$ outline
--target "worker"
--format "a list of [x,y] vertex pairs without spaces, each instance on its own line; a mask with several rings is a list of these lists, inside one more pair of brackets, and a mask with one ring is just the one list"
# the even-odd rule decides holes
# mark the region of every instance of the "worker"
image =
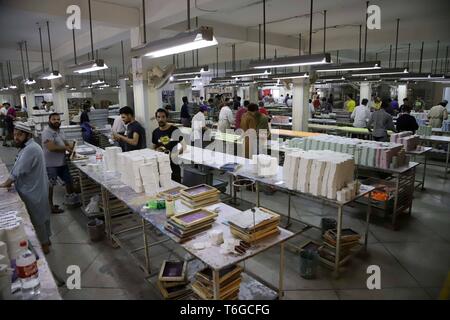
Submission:
[[[392,116],[386,111],[390,106],[389,100],[383,100],[381,106],[380,110],[378,110],[372,113],[367,126],[370,133],[372,133],[373,139],[376,141],[388,141],[388,135],[387,131],[390,130],[395,131],[395,129]],[[373,125],[373,131],[371,130]]]
[[292,108],[293,104],[293,95],[290,95],[288,101],[287,99],[286,105],[291,108]]
[[330,99],[323,97],[321,103],[321,107],[320,105],[321,112],[326,113],[331,113],[332,111],[332,105]]
[[313,99],[309,99],[309,103],[308,104],[309,108],[310,118],[314,118],[315,113],[316,111],[313,105],[312,100]]
[[69,143],[60,129],[61,123],[60,115],[57,113],[52,113],[49,117],[48,127],[43,130],[41,137],[45,162],[49,181],[49,202],[52,214],[57,214],[65,212],[58,205],[54,205],[53,200],[53,189],[56,185],[59,177],[64,183],[66,188],[65,205],[75,205],[80,203],[78,195],[74,191],[72,179],[65,157],[66,152],[73,153],[73,144]]
[[51,234],[50,223],[50,207],[48,199],[48,180],[45,165],[43,150],[33,139],[32,128],[28,123],[19,122],[15,124],[14,133],[14,141],[16,145],[20,150],[17,156],[9,178],[4,183],[0,184],[0,188],[9,188],[14,184],[15,188],[25,205],[38,238],[41,244],[43,252],[47,255],[50,251],[50,238]]
[[189,111],[188,100],[188,96],[187,98],[186,96],[182,98],[183,105],[182,105],[180,113],[180,117],[182,125],[186,127],[190,127],[191,115],[190,117]]
[[356,103],[354,99],[353,101],[353,94],[351,93],[350,92],[347,96],[345,104],[346,108],[347,111],[351,113],[353,112],[356,107]]
[[400,112],[398,99],[396,96],[392,102],[391,101],[391,106],[393,111],[393,115],[395,115],[399,113]]
[[206,127],[207,106],[203,105],[201,105],[199,111],[194,116],[192,120],[192,128],[193,134],[194,146],[203,146],[203,135],[207,128]]
[[238,96],[234,99],[233,106],[233,110],[238,110],[241,106],[241,102],[242,98]]
[[381,99],[379,97],[375,97],[375,98],[372,105],[372,111],[380,110],[381,106]]
[[315,110],[319,110],[320,108],[320,95],[317,95],[315,99],[313,101],[313,105],[315,109]]
[[239,108],[236,114],[235,124],[235,128],[236,130],[240,128],[241,126],[240,127],[242,116],[247,112],[247,108],[250,103],[250,101],[246,100],[244,101],[244,105]]
[[428,114],[429,123],[432,128],[441,128],[442,126],[443,121],[448,119],[448,112],[446,108],[448,102],[449,101],[445,100],[439,104],[431,108]]
[[227,130],[231,128],[231,124],[235,122],[234,121],[232,111],[228,105],[224,104],[223,103],[220,109],[219,117],[218,122],[218,131],[221,132],[225,133]]
[[406,111],[404,110],[408,105],[409,107],[409,102],[408,98],[404,98],[403,100],[403,104],[400,106],[399,111],[400,113],[404,113]]
[[14,126],[14,122],[16,119],[16,111],[14,107],[9,103],[4,103],[4,105],[7,110],[5,120],[6,134],[3,146],[8,146],[8,141],[13,139]]
[[6,120],[7,110],[6,103],[0,105],[0,140],[4,140],[6,136],[6,131],[5,118]]
[[138,121],[135,120],[134,111],[128,106],[120,108],[119,112],[123,121],[126,126],[126,130],[124,135],[113,133],[113,140],[123,143],[122,150],[125,152],[144,149],[147,147],[146,142],[146,137],[145,130]]
[[166,153],[171,154],[170,161],[172,172],[171,180],[181,183],[181,170],[180,165],[175,162],[177,154],[181,154],[185,149],[183,137],[182,133],[174,126],[168,123],[168,118],[169,114],[166,110],[161,108],[156,111],[155,116],[158,123],[158,127],[152,133],[152,142],[155,150]]
[[46,102],[45,100],[41,102],[41,106],[40,109],[43,110],[48,111],[48,105],[47,100]]
[[414,104],[414,111],[417,112],[423,112],[425,108],[425,104],[421,97],[419,96],[418,96]]
[[[269,137],[270,133],[268,117],[259,111],[257,105],[253,103],[248,105],[248,110],[243,116],[241,122],[241,129],[247,134],[245,138],[245,157],[249,159],[252,154],[256,154],[252,151],[258,150],[257,146],[260,139],[260,134],[265,137]],[[256,145],[252,138],[252,134],[247,130],[255,130]]]
[[412,108],[408,105],[403,105],[403,109],[402,107],[403,113],[397,118],[396,127],[396,128],[398,132],[409,131],[415,134],[416,130],[418,130],[419,127],[417,123],[416,118],[410,115],[411,110]]
[[355,108],[351,115],[351,119],[355,120],[354,121],[353,123],[353,127],[360,128],[366,128],[367,126],[367,122],[369,121],[371,114],[370,110],[368,106],[368,99],[363,99],[360,105]]
[[263,114],[267,116],[269,116],[269,114],[267,110],[264,105],[264,103],[265,102],[261,101],[259,103],[259,109],[258,111]]
[[94,143],[93,136],[93,130],[95,130],[95,126],[91,125],[88,113],[90,112],[90,103],[86,103],[84,104],[83,105],[83,111],[80,117],[80,125],[82,129],[82,132],[83,140],[87,142],[92,144]]

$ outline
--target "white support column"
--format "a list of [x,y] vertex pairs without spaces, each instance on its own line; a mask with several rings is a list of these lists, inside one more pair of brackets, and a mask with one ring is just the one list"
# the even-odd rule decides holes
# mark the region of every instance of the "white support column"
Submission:
[[369,82],[361,82],[360,85],[360,98],[361,102],[363,99],[368,99],[368,101],[370,101],[371,95],[371,87]]
[[249,101],[252,103],[258,103],[259,99],[259,91],[257,86],[255,85],[250,85],[249,88]]
[[304,79],[299,79],[294,81],[293,86],[293,95],[292,118],[293,130],[300,131],[308,131],[309,107],[308,103],[309,95],[309,89],[310,85],[309,83],[309,79],[303,80]]
[[29,87],[25,86],[25,90],[26,100],[27,109],[28,117],[31,119],[33,108],[35,105],[35,99],[34,90],[33,90]]
[[57,91],[58,87],[61,87],[61,83],[62,83],[61,79],[54,79],[56,80],[51,80],[52,92],[53,100],[53,104],[55,108],[55,111],[59,113],[64,113],[61,117],[62,123],[64,125],[69,125],[69,114],[67,96],[67,88],[63,88]]
[[127,81],[123,79],[119,80],[119,86],[120,86],[118,94],[119,98],[119,106],[121,107],[128,106],[127,93]]
[[399,105],[402,105],[403,103],[403,99],[406,98],[407,98],[407,84],[401,84],[397,86],[399,87],[398,88],[397,93]]

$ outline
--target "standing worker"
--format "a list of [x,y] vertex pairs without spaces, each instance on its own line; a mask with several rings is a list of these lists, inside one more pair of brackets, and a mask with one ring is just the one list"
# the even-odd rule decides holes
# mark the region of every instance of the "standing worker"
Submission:
[[354,99],[353,101],[353,94],[351,93],[350,92],[347,96],[347,98],[345,104],[346,110],[351,113],[353,112],[356,107],[356,103]]
[[369,107],[367,106],[368,104],[368,99],[364,98],[359,106],[355,108],[355,109],[351,115],[351,119],[355,120],[353,121],[353,127],[360,128],[365,128],[367,127],[367,123],[371,117],[371,113]]
[[188,96],[187,98],[186,96],[182,98],[183,104],[181,108],[180,116],[181,122],[184,127],[190,127],[190,122],[191,118],[189,113],[188,100]]
[[231,124],[234,122],[233,115],[232,111],[228,105],[224,104],[221,108],[220,110],[218,122],[218,131],[225,133],[226,133],[226,130],[231,128]]
[[448,102],[449,101],[445,100],[438,105],[431,108],[428,114],[428,118],[430,122],[430,126],[433,128],[441,128],[442,126],[443,121],[448,119],[448,112],[446,108]]
[[[384,142],[388,141],[388,130],[395,131],[395,129],[392,116],[386,111],[390,106],[390,102],[387,100],[383,100],[381,106],[380,110],[375,111],[371,116],[367,126],[369,131],[372,135],[375,141],[384,141]],[[373,133],[372,130],[372,125],[373,127]]]
[[398,132],[409,131],[415,134],[416,130],[418,130],[419,127],[417,123],[416,118],[410,115],[411,110],[412,108],[408,105],[404,105],[403,108],[403,112],[398,118],[396,123],[396,127]]
[[73,151],[73,145],[70,145],[68,141],[66,141],[63,132],[60,131],[61,121],[59,113],[52,113],[49,117],[48,127],[43,130],[41,140],[42,138],[42,143],[45,162],[49,181],[49,201],[52,213],[57,214],[65,212],[58,205],[54,205],[53,200],[53,189],[57,184],[58,176],[64,183],[66,188],[65,203],[67,205],[72,205],[79,204],[79,196],[74,192],[73,183],[68,166],[66,162],[66,151],[70,153]]
[[14,124],[15,119],[16,121],[16,111],[14,107],[9,103],[5,103],[3,104],[7,110],[5,120],[6,134],[3,146],[7,146],[8,139],[9,140],[13,140]]
[[14,133],[14,140],[16,144],[20,149],[10,175],[6,182],[0,184],[1,188],[9,188],[14,184],[15,188],[25,205],[39,240],[42,246],[42,250],[47,255],[50,251],[50,238],[51,234],[50,223],[50,207],[48,199],[48,182],[45,165],[44,155],[41,147],[34,141],[31,126],[26,123],[21,122],[15,124]]

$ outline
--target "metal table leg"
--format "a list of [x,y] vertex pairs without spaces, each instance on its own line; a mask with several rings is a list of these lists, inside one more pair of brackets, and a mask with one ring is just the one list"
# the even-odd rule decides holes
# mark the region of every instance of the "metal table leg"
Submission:
[[342,227],[343,209],[342,205],[339,205],[338,210],[337,232],[336,246],[335,267],[334,273],[334,277],[337,278],[339,277],[340,257],[341,236]]
[[145,219],[142,218],[142,224],[143,240],[144,244],[145,262],[146,270],[144,271],[148,274],[146,275],[150,275],[151,271],[150,265],[149,252],[148,242],[147,235],[145,229],[146,223]]
[[366,253],[367,251],[368,239],[369,231],[370,219],[372,208],[372,192],[370,192],[369,195],[368,201],[368,205],[366,217],[366,225],[365,234],[364,249]]
[[280,300],[283,298],[284,294],[284,267],[285,263],[284,250],[284,242],[280,244],[280,262],[279,281],[279,294],[278,292],[279,300]]
[[216,300],[220,300],[220,291],[219,275],[219,271],[217,270],[213,270],[213,299]]
[[256,206],[259,207],[260,207],[260,189],[259,182],[257,181],[255,182],[256,192]]
[[400,180],[400,176],[398,173],[396,176],[396,186],[395,191],[394,206],[392,216],[392,227],[395,231],[396,227],[397,211],[398,202],[399,188]]
[[450,156],[450,143],[447,143],[447,149],[446,162],[445,171],[444,178],[447,179],[448,169],[449,160]]
[[286,224],[284,227],[286,229],[288,229],[291,225],[291,194],[292,193],[288,192],[288,216]]
[[105,227],[108,240],[113,241],[112,238],[112,232],[111,217],[109,207],[109,197],[108,192],[102,185],[101,188],[101,194],[103,205],[104,214],[105,222]]
[[425,181],[427,165],[427,157],[428,159],[427,154],[429,152],[425,152],[424,155],[424,165],[422,177],[422,186],[421,190],[425,190]]

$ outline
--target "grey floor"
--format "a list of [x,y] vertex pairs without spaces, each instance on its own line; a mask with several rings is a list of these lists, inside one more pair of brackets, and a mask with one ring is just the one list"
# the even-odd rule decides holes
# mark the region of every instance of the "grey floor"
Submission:
[[[415,191],[412,216],[401,220],[401,228],[397,232],[387,228],[383,219],[374,216],[370,228],[368,255],[358,256],[352,260],[339,279],[335,280],[329,270],[323,267],[319,267],[317,279],[311,280],[302,279],[299,274],[299,255],[286,250],[285,299],[437,299],[450,270],[450,180],[441,179],[443,168],[429,166],[425,191]],[[90,242],[86,226],[87,218],[78,210],[66,210],[64,214],[52,216],[53,244],[51,253],[47,258],[53,271],[58,278],[65,279],[67,266],[74,264],[80,266],[82,273],[82,290],[69,290],[63,286],[60,290],[63,299],[162,299],[154,285],[145,281],[143,273],[123,250],[112,248],[107,242],[95,243]],[[279,249],[275,248],[246,262],[244,267],[274,285],[278,285]],[[313,201],[293,197],[292,204],[292,215],[319,226],[321,217],[335,217],[336,210]],[[364,229],[364,209],[357,206],[345,210],[344,225],[362,233]],[[286,211],[287,196],[277,191],[275,195],[262,195],[262,205],[280,212]],[[183,254],[177,246],[169,243],[164,247],[155,248],[151,253],[152,262],[157,266],[164,259],[170,258],[174,252]],[[368,276],[366,272],[368,265],[378,265],[381,269],[381,290],[368,290],[366,286]],[[312,229],[291,241],[297,245],[309,239],[320,240],[320,231]],[[12,164],[14,160],[14,149],[0,147],[0,157],[6,162]],[[56,203],[61,203],[64,190],[57,187],[56,196]],[[254,194],[246,192],[242,195],[246,200],[254,201]]]

